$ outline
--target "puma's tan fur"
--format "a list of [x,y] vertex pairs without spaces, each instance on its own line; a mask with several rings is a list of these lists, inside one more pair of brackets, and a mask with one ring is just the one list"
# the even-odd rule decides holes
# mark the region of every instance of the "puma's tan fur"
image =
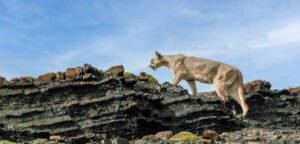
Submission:
[[181,54],[173,55],[162,55],[155,51],[155,56],[152,58],[149,66],[155,70],[160,67],[164,66],[170,69],[174,75],[173,84],[176,85],[182,80],[186,80],[190,87],[193,95],[196,95],[197,91],[195,81],[198,81],[203,83],[214,84],[216,91],[219,97],[225,102],[228,100],[228,96],[230,96],[236,101],[237,101],[242,108],[243,112],[243,116],[246,116],[249,108],[245,100],[243,89],[243,78],[241,72],[236,68],[227,64],[202,58],[190,57]]

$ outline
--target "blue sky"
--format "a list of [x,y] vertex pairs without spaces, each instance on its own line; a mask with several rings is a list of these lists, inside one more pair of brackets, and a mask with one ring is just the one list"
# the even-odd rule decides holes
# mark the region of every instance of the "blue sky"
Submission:
[[[171,72],[165,68],[155,71],[150,70],[147,66],[156,49],[163,54],[173,54],[182,53],[187,55],[207,58],[222,61],[240,68],[243,73],[245,82],[257,79],[269,80],[275,88],[285,88],[300,85],[300,79],[299,75],[300,65],[300,0],[251,0],[247,1],[227,0],[184,0],[62,0],[0,0],[0,75],[8,78],[31,75],[36,76],[48,72],[63,71],[67,68],[89,63],[104,70],[113,65],[123,64],[127,70],[137,74],[142,71],[152,74],[161,82],[172,81]],[[204,91],[213,89],[211,85],[198,84],[198,90]],[[179,84],[187,88],[186,81]]]

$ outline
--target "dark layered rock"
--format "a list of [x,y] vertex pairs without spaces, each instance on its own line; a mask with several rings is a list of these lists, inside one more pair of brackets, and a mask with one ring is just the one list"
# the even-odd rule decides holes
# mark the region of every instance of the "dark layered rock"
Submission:
[[[81,141],[88,139],[101,139],[105,137],[114,137],[118,136],[130,139],[168,129],[175,131],[179,131],[183,129],[190,131],[197,132],[209,127],[221,131],[241,128],[229,117],[230,110],[220,107],[221,102],[216,99],[207,99],[204,97],[190,97],[185,89],[181,87],[175,87],[170,84],[166,83],[162,85],[153,85],[145,81],[138,81],[121,77],[110,77],[100,81],[84,82],[78,82],[50,83],[46,85],[39,85],[35,84],[26,87],[9,85],[0,87],[0,115],[2,128],[1,129],[2,137],[22,141],[25,137],[30,140],[36,138],[47,138],[52,135],[59,135],[68,140]],[[237,125],[237,127],[231,127],[228,125]],[[15,133],[13,137],[11,133]]]
[[[131,140],[161,131],[171,130],[175,133],[182,131],[189,131],[200,135],[205,129],[212,129],[219,133],[240,130],[244,128],[257,128],[276,129],[299,130],[300,120],[300,95],[292,95],[285,91],[270,90],[269,85],[258,85],[258,88],[252,89],[248,92],[246,96],[250,109],[246,120],[242,120],[234,117],[232,113],[234,107],[236,112],[241,113],[241,108],[232,99],[224,106],[214,92],[198,94],[197,96],[190,96],[186,90],[179,86],[174,86],[169,83],[165,83],[161,85],[130,77],[126,78],[122,76],[120,71],[111,76],[103,77],[102,73],[97,74],[91,66],[87,65],[79,69],[75,68],[66,72],[66,78],[75,79],[70,81],[34,82],[24,85],[13,83],[6,85],[0,85],[0,138],[13,140],[20,142],[28,142],[38,138],[43,138],[48,139],[52,136],[59,136],[61,139],[57,142],[74,143],[82,143],[118,137],[126,138]],[[96,76],[97,78],[93,79],[91,75]],[[79,75],[83,78],[77,79]],[[92,74],[87,76],[88,73]]]
[[82,67],[78,67],[76,68],[68,68],[65,73],[67,81],[68,80],[74,80],[79,77],[79,76],[83,74],[83,68]]

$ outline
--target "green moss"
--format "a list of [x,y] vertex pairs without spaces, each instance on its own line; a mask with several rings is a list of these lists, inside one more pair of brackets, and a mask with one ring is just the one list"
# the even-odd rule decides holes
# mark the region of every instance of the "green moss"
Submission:
[[175,142],[191,142],[196,141],[200,139],[201,138],[196,135],[190,132],[181,132],[177,134],[170,138],[169,140]]
[[42,144],[46,143],[47,139],[43,139],[40,138],[36,139],[31,143],[34,144]]
[[148,80],[149,83],[152,84],[158,84],[158,81],[152,76],[150,76]]
[[131,78],[135,77],[133,73],[129,72],[124,72],[123,74],[124,78]]
[[17,143],[7,140],[0,140],[0,144],[15,144]]

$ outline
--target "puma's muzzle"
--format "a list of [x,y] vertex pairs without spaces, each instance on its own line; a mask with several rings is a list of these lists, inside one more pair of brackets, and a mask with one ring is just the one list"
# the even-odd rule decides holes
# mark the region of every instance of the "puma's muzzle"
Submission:
[[154,70],[156,70],[158,68],[154,66],[153,67],[150,63],[149,67]]

